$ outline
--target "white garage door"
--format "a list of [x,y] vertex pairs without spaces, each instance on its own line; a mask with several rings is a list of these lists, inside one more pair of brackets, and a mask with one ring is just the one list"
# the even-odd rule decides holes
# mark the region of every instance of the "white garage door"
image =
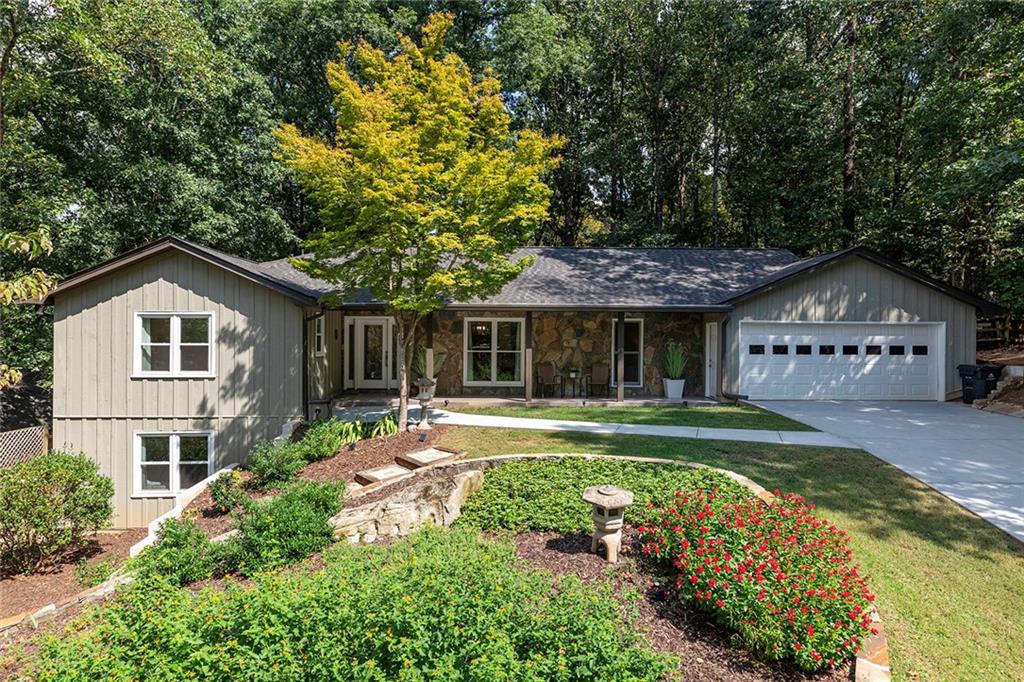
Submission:
[[942,398],[944,362],[944,326],[939,323],[895,324],[863,323],[786,323],[741,321],[740,326],[740,392],[754,399],[938,400]]

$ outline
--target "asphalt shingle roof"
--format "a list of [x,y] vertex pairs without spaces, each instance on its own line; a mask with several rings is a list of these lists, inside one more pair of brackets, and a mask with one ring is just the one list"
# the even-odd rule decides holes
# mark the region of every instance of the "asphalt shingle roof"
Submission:
[[[642,308],[674,308],[720,306],[723,300],[751,287],[798,260],[790,251],[775,249],[684,249],[531,247],[518,250],[513,258],[530,257],[535,260],[518,279],[508,283],[498,295],[452,306],[543,308],[633,307]],[[329,292],[330,286],[297,270],[286,259],[257,264],[262,274],[316,296]],[[350,305],[367,305],[375,302],[367,292],[360,292],[346,303]]]

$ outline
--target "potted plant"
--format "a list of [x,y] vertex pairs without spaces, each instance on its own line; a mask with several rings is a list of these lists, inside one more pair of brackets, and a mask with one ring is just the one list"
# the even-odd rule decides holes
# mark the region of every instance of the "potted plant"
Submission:
[[688,357],[688,348],[677,342],[669,342],[665,349],[665,375],[663,379],[664,389],[666,397],[670,399],[681,399],[683,394],[685,382],[683,375]]
[[434,376],[430,377],[426,377],[426,348],[418,345],[412,363],[412,371],[417,377],[431,379],[436,383],[437,377],[447,358],[447,352],[441,349],[435,349],[433,366]]

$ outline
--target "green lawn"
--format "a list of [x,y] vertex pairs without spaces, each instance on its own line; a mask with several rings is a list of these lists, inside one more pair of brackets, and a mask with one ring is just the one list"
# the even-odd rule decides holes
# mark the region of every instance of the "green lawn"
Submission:
[[467,451],[473,456],[536,452],[567,452],[676,458],[734,470],[770,488],[794,491],[806,496],[823,516],[850,532],[856,557],[871,577],[890,642],[894,679],[965,680],[1024,679],[1024,626],[1024,545],[891,466],[862,451],[838,449],[635,436],[540,432],[462,427],[448,430],[441,445]]
[[693,407],[673,406],[591,406],[585,407],[566,405],[560,406],[456,407],[452,411],[500,416],[614,423],[775,430],[802,431],[817,431],[812,427],[756,407],[740,405],[722,405]]

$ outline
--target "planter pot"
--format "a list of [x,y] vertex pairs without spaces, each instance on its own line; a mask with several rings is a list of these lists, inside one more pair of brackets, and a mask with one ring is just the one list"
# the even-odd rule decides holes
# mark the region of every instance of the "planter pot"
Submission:
[[685,380],[681,379],[669,379],[665,378],[663,380],[665,396],[670,399],[681,399],[683,395]]

